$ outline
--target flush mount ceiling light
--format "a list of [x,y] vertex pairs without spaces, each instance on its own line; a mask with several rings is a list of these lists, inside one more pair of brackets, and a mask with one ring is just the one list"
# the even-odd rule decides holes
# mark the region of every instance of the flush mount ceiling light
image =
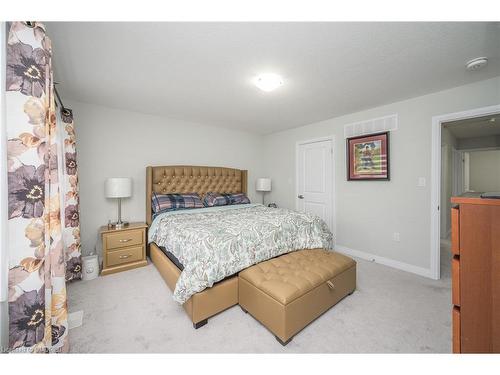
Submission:
[[283,81],[282,77],[276,74],[272,73],[265,73],[267,74],[262,74],[257,76],[254,80],[254,84],[260,89],[263,91],[268,92],[272,91],[278,88],[283,85]]
[[481,69],[486,66],[488,62],[488,58],[484,57],[480,57],[471,60],[466,63],[466,69],[469,71],[476,71]]

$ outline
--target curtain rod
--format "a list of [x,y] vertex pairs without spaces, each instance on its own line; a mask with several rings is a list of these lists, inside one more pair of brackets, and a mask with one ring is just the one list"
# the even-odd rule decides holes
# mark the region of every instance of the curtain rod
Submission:
[[59,84],[56,82],[54,82],[54,91],[59,102],[61,106],[61,110],[64,111],[66,111],[67,110],[63,103],[59,94],[55,85]]

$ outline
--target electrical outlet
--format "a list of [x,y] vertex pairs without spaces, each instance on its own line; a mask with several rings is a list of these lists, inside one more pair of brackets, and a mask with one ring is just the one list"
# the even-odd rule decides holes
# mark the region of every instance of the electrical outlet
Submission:
[[420,187],[425,187],[426,185],[426,178],[424,177],[419,177],[418,179],[417,186]]
[[393,241],[398,242],[400,242],[400,233],[398,232],[394,232],[393,235]]

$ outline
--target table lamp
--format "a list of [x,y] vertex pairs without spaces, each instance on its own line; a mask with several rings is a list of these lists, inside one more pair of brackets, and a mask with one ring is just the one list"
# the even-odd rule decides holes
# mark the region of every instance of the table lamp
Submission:
[[111,223],[112,228],[120,229],[129,225],[129,222],[123,222],[121,218],[121,202],[122,198],[131,197],[132,193],[132,178],[108,178],[105,182],[105,196],[108,198],[118,198],[118,218],[117,222]]
[[270,192],[271,190],[271,179],[269,178],[258,178],[256,182],[256,190],[262,192],[262,204],[264,204],[264,197],[266,192]]

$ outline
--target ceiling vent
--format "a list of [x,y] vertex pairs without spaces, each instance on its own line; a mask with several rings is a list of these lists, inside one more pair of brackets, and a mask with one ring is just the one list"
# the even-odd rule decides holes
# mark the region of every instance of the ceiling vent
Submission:
[[362,135],[371,134],[389,131],[393,131],[398,129],[398,114],[387,116],[368,120],[360,122],[352,123],[344,126],[344,134],[345,138],[348,138]]

